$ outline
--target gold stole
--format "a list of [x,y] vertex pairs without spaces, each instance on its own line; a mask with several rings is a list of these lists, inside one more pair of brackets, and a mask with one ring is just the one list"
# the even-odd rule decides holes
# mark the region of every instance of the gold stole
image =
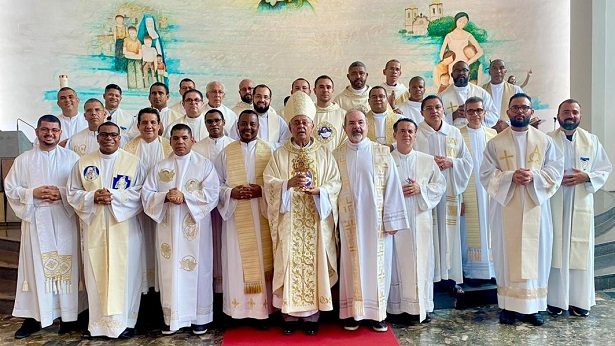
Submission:
[[[237,206],[234,213],[234,220],[237,232],[243,272],[244,284],[244,293],[249,294],[262,293],[265,288],[265,284],[262,280],[262,274],[260,268],[259,257],[255,226],[252,213],[251,200],[237,200]],[[225,148],[228,185],[232,187],[249,184],[247,177],[247,172],[240,141],[234,141]],[[268,222],[261,214],[259,220],[264,272],[265,276],[271,276],[273,271],[272,241]],[[256,138],[255,159],[255,168],[256,184],[264,187],[263,173],[272,155],[270,145]]]
[[[393,124],[397,121],[398,117],[388,106],[385,120],[385,124],[384,128],[385,132],[385,140],[387,144],[391,144],[395,142],[393,134]],[[374,113],[371,111],[369,111],[366,116],[368,124],[368,138],[373,141],[377,143],[377,138]]]
[[[569,268],[577,270],[588,270],[588,259],[590,247],[590,235],[593,224],[593,195],[586,190],[584,184],[577,184],[574,188],[574,194],[570,240]],[[562,188],[561,186],[551,200],[551,206],[553,217],[554,239],[553,248],[552,267],[557,268],[561,268],[562,264],[563,234],[564,230],[563,223],[563,208],[564,204]],[[574,167],[586,173],[590,173],[593,162],[595,148],[593,147],[593,143],[587,131],[577,127],[574,143],[575,152],[574,163]],[[563,138],[563,132],[561,128],[554,131],[549,134],[560,149],[564,152],[564,143],[567,139]],[[584,162],[580,158],[588,158]]]
[[[140,146],[141,136],[137,136],[137,137],[128,142],[124,147],[124,150],[134,155],[139,156],[139,150]],[[163,137],[158,136],[156,140],[157,140],[162,147],[164,158],[167,158],[172,151],[173,151],[168,141],[163,139]]]
[[[502,93],[500,113],[500,120],[506,121],[510,120],[506,112],[510,98],[515,94],[515,89],[513,84],[503,81],[504,85]],[[492,90],[491,83],[489,82],[485,84],[484,83],[483,88],[492,96]]]
[[[96,212],[93,220],[88,227],[88,236],[87,253],[89,257],[101,304],[102,312],[105,316],[121,314],[124,310],[124,300],[126,284],[126,277],[129,235],[129,221],[117,222],[113,216],[107,213],[107,205],[95,204]],[[80,177],[85,191],[93,192],[104,187],[101,175],[102,164],[98,151],[82,157],[79,161]],[[138,158],[120,149],[113,169],[112,177],[103,177],[107,179],[122,175],[128,178],[130,184],[134,184],[139,163]],[[98,169],[97,174],[91,175],[94,169]]]
[[[476,193],[476,189],[475,178],[476,170],[474,170],[470,177],[468,185],[463,194],[463,200],[465,212],[465,219],[466,239],[468,246],[468,258],[476,262],[482,260],[481,241],[480,227],[478,205],[478,199]],[[475,153],[475,150],[472,146],[472,141],[469,135],[469,131],[467,127],[462,127],[460,131],[467,146],[471,153],[481,155],[482,158],[482,153]],[[481,127],[485,137],[485,141],[487,142],[496,136],[497,132],[491,128]],[[489,214],[485,210],[486,215]]]
[[[504,242],[509,263],[508,268],[511,281],[516,282],[538,278],[538,251],[541,220],[541,206],[534,203],[529,194],[526,187],[514,184],[514,190],[512,198],[508,204],[502,208],[502,223]],[[540,170],[544,162],[544,155],[548,141],[546,137],[538,130],[530,126],[527,132],[526,153],[521,153],[525,158],[525,168],[536,170]],[[518,169],[516,155],[516,145],[510,126],[492,140],[496,142],[497,154],[499,166],[502,171],[514,171]]]
[[[364,303],[362,294],[361,281],[359,245],[357,240],[356,217],[354,198],[349,180],[346,153],[347,155],[347,146],[341,146],[333,152],[339,167],[342,186],[339,196],[339,201],[338,205],[342,214],[346,215],[345,220],[339,226],[341,230],[346,235],[348,249],[350,256],[351,267],[353,280],[353,301],[352,310],[354,316],[360,316],[364,315]],[[382,245],[384,234],[384,229],[382,219],[384,193],[386,185],[386,179],[388,168],[388,160],[390,149],[386,146],[374,142],[371,143],[373,153],[372,157],[374,170],[374,186],[376,191],[377,223],[378,241]],[[378,264],[378,281],[384,278],[384,272],[380,273],[383,266]],[[378,253],[383,253],[383,249],[379,249]],[[379,262],[384,261],[380,257]]]

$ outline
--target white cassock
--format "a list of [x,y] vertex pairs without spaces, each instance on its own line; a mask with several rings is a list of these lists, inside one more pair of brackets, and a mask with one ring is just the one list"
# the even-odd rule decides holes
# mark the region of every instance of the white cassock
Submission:
[[136,216],[143,210],[140,195],[142,184],[145,177],[145,170],[139,165],[129,187],[125,189],[113,188],[113,182],[114,166],[122,148],[109,155],[98,153],[101,165],[99,171],[103,186],[112,193],[112,204],[105,207],[104,211],[106,222],[128,222],[128,241],[127,245],[108,244],[109,248],[116,246],[127,246],[126,261],[125,285],[123,301],[123,310],[120,314],[104,315],[101,303],[96,280],[91,260],[87,253],[89,246],[94,245],[89,242],[89,229],[96,213],[98,204],[94,203],[94,191],[86,191],[83,186],[79,161],[74,166],[68,181],[68,199],[81,221],[84,274],[89,306],[89,324],[88,329],[92,336],[106,336],[115,338],[127,328],[134,328],[139,309],[141,294],[147,292],[147,288],[144,284],[145,268],[145,259],[143,255],[143,234]]
[[[495,132],[495,130],[481,128],[477,129],[466,127],[463,131],[467,130],[470,143],[466,143],[472,157],[473,167],[476,167],[471,176],[474,182],[475,190],[476,205],[478,210],[478,226],[480,237],[480,247],[476,249],[468,244],[466,216],[461,216],[461,231],[462,257],[464,278],[483,279],[488,280],[495,276],[493,261],[491,254],[491,250],[489,226],[489,195],[480,182],[479,168],[483,157],[483,153],[487,142],[485,131],[490,130]],[[465,191],[464,197],[468,195],[469,191]]]
[[[222,293],[222,272],[221,255],[222,219],[217,208],[216,208],[211,212],[212,226],[213,252],[213,267],[214,293]],[[214,162],[220,152],[229,144],[234,140],[227,136],[223,136],[219,138],[215,138],[208,137],[193,145],[192,150],[204,156],[212,162]]]
[[[211,322],[213,318],[212,259],[211,212],[218,202],[219,179],[212,162],[196,152],[191,152],[183,156],[170,155],[170,157],[154,165],[143,186],[142,193],[144,212],[158,224],[156,232],[156,246],[160,278],[161,301],[165,323],[174,331],[192,324],[202,325]],[[184,196],[184,203],[178,205],[165,201],[168,191],[174,188],[182,192]]]
[[222,112],[225,123],[224,129],[225,135],[230,135],[233,125],[237,122],[238,114],[228,107],[222,104],[218,107],[213,107],[206,103],[203,107],[202,113],[204,117],[206,112],[212,109],[216,109]]
[[[408,229],[408,225],[403,194],[396,165],[389,153],[389,148],[381,145],[380,151],[386,154],[384,162],[378,162],[375,143],[366,138],[358,144],[348,142],[336,149],[335,154],[342,178],[342,188],[338,202],[340,226],[350,223],[354,224],[354,245],[344,230],[340,230],[340,319],[350,318],[382,321],[386,316],[386,307],[390,286],[393,236],[383,232]],[[345,209],[351,206],[345,199],[349,192],[355,209],[349,212]],[[353,257],[358,256],[358,279],[354,273]],[[384,165],[384,169],[380,174],[378,165]],[[349,248],[357,246],[356,251]],[[348,185],[344,185],[347,178]]]
[[58,119],[60,120],[61,124],[62,133],[60,139],[61,141],[70,138],[74,135],[80,131],[88,128],[88,124],[83,113],[79,112],[75,116],[71,117],[67,117],[62,114],[57,115]]
[[[259,123],[259,130],[258,137],[263,140],[269,143],[274,150],[283,145],[291,136],[291,134],[287,122],[282,117],[277,114],[273,108],[269,108],[269,110],[265,113],[258,115]],[[235,140],[239,140],[239,136],[236,123],[234,123],[230,131],[229,136]]]
[[[79,284],[81,269],[79,231],[74,210],[67,202],[66,183],[72,166],[79,157],[67,149],[58,146],[50,151],[42,151],[37,147],[22,154],[16,158],[4,182],[7,199],[15,214],[22,220],[17,285],[13,314],[17,317],[30,318],[40,321],[43,328],[53,324],[54,319],[60,317],[64,322],[77,321],[77,315],[87,307],[86,292]],[[43,185],[54,185],[60,190],[61,200],[53,202],[33,198],[33,189]],[[58,267],[62,270],[55,272]]]
[[[451,279],[457,283],[463,283],[460,228],[460,212],[461,202],[459,198],[466,188],[473,168],[472,158],[460,132],[457,128],[443,121],[439,131],[434,131],[425,121],[419,124],[415,149],[433,156],[445,156],[452,160],[454,167],[441,171],[447,180],[447,191],[435,209],[434,234],[435,268],[434,282]],[[450,214],[450,209],[456,209],[455,215]],[[455,197],[455,201],[446,201]],[[449,219],[447,223],[447,213]]]
[[471,83],[470,83],[465,87],[458,87],[453,84],[450,85],[441,93],[437,95],[441,97],[446,117],[446,122],[453,124],[452,114],[459,106],[463,106],[468,98],[475,96],[480,97],[483,101],[483,107],[485,111],[485,115],[483,123],[486,127],[493,127],[501,116],[496,112],[496,108],[490,95],[486,90],[481,87]]
[[[596,136],[585,131],[591,143],[592,152],[587,154],[576,150],[575,145],[579,140],[579,133],[581,129],[577,128],[572,137],[572,141],[566,139],[564,132],[557,129],[549,135],[562,137],[558,140],[563,144],[564,164],[565,174],[575,168],[582,170],[589,175],[590,181],[578,187],[586,191],[590,202],[587,206],[592,211],[589,217],[589,222],[583,225],[589,229],[588,239],[578,239],[589,242],[585,268],[577,265],[575,269],[571,268],[571,236],[573,224],[573,215],[575,207],[575,186],[560,186],[561,196],[558,202],[563,204],[561,216],[555,216],[557,199],[552,197],[551,206],[554,212],[553,222],[562,222],[561,266],[552,265],[549,276],[547,304],[566,310],[571,306],[587,310],[595,305],[594,268],[594,245],[595,241],[594,228],[593,194],[603,186],[612,170],[612,165],[603,147]],[[579,212],[583,212],[582,208]]]
[[408,100],[397,107],[402,112],[402,116],[414,120],[418,124],[425,120],[421,112],[421,106],[422,102]]
[[396,314],[406,313],[420,316],[420,321],[424,320],[427,312],[432,312],[434,308],[433,293],[434,258],[432,209],[439,203],[446,190],[446,180],[434,160],[433,156],[414,150],[407,154],[403,154],[396,150],[391,153],[399,172],[400,183],[404,185],[409,183],[408,178],[416,181],[420,187],[420,194],[404,198],[409,225],[409,229],[398,232],[393,236],[393,252],[391,284],[387,308],[387,313]]
[[[221,253],[223,274],[223,312],[234,319],[250,318],[259,319],[266,319],[274,310],[272,303],[272,284],[271,279],[267,280],[263,274],[261,281],[266,283],[266,287],[259,293],[248,294],[244,293],[244,285],[243,270],[238,235],[236,229],[234,215],[237,204],[237,200],[230,198],[232,187],[227,185],[228,173],[234,167],[227,167],[227,151],[222,151],[218,156],[215,162],[216,169],[220,178],[220,197],[218,209],[223,220],[222,229],[222,249]],[[263,253],[260,232],[260,215],[267,218],[267,204],[264,196],[250,200],[259,255]],[[256,151],[256,139],[248,143],[240,142],[247,176],[248,183],[256,183],[255,169]],[[258,259],[260,263],[260,271],[264,273],[263,260],[261,255]]]
[[120,146],[122,147],[126,143],[139,135],[136,122],[137,122],[137,116],[132,114],[128,111],[123,110],[119,108],[114,109],[116,110],[110,111],[107,110],[108,114],[106,120],[114,123],[120,127],[123,142]]
[[[512,264],[512,260],[520,260],[518,255],[507,253],[510,244],[505,244],[503,231],[504,207],[510,203],[517,186],[511,181],[514,171],[500,166],[500,160],[505,160],[508,155],[515,154],[517,167],[527,167],[525,159],[532,160],[533,149],[527,148],[527,132],[532,131],[538,132],[543,136],[547,136],[529,126],[528,131],[519,132],[513,131],[508,128],[487,143],[480,169],[481,182],[489,194],[491,201],[491,216],[492,248],[498,292],[498,304],[500,308],[524,314],[530,314],[546,310],[547,304],[547,285],[551,261],[553,239],[552,228],[551,210],[549,200],[554,193],[561,180],[563,171],[563,156],[550,138],[542,155],[544,160],[540,170],[532,170],[534,180],[524,188],[520,187],[519,191],[526,190],[531,200],[524,203],[532,203],[539,206],[540,223],[537,243],[538,251],[537,258],[527,258],[523,260],[535,262],[535,269],[537,274],[535,279],[512,279],[511,269],[519,271],[519,263]],[[495,143],[498,137],[512,133],[514,148],[496,148]],[[525,220],[523,210],[519,210],[519,218]]]
[[171,123],[165,128],[164,133],[164,137],[171,138],[171,131],[174,125],[179,124],[185,124],[189,126],[192,132],[192,135],[195,141],[201,141],[209,136],[205,123],[204,116],[204,112],[194,119],[185,115]]
[[500,120],[501,119],[505,120],[507,116],[505,116],[508,103],[511,96],[518,93],[524,93],[520,86],[511,84],[505,81],[501,82],[503,83],[497,84],[488,83],[482,86],[491,95],[496,112],[500,116]]
[[[70,149],[74,152],[81,156],[94,152],[99,150],[99,145],[97,141],[97,131],[91,131],[87,128],[80,131],[71,137],[68,141],[66,147]],[[120,147],[122,147],[128,142],[128,138],[122,133],[120,140]]]
[[341,93],[336,96],[333,102],[339,105],[343,109],[347,111],[354,109],[361,110],[365,115],[370,109],[368,101],[370,87],[366,85],[363,89],[359,90],[354,89],[349,84]]
[[386,89],[387,96],[391,96],[391,92],[395,92],[395,98],[394,103],[397,107],[398,106],[403,103],[409,99],[409,91],[407,87],[402,83],[397,83],[393,86],[389,85],[385,82],[384,82],[379,86],[381,86]]

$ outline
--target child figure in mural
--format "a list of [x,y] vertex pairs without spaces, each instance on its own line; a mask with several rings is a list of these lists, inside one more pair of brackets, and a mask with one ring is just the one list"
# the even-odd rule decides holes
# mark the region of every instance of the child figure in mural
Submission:
[[162,55],[158,54],[156,57],[157,64],[156,73],[156,81],[164,83],[165,77],[168,77],[165,62],[164,64]]
[[155,47],[152,47],[152,39],[149,35],[145,35],[143,39],[142,52],[142,58],[143,80],[144,85],[148,86],[152,84],[157,80],[156,76],[158,68],[157,66],[158,60],[157,61],[158,52]]
[[446,89],[450,83],[449,67],[456,58],[455,52],[449,50],[444,53],[442,58],[439,63],[435,65],[433,74],[435,89],[439,91],[436,91],[439,93]]
[[115,24],[112,29],[113,36],[115,41],[115,52],[114,50],[115,58],[115,70],[120,71],[126,71],[126,61],[124,57],[123,51],[124,39],[128,36],[127,29],[126,25],[124,23],[125,17],[119,14],[115,16]]
[[129,89],[141,89],[145,88],[143,81],[142,64],[142,44],[137,38],[137,29],[133,26],[128,27],[128,37],[124,39],[123,52],[127,62],[127,85]]
[[[463,12],[459,12],[454,16],[455,28],[445,36],[445,37],[440,50],[440,56],[442,60],[446,51],[453,51],[455,54],[455,59],[449,66],[449,75],[452,71],[452,66],[458,61],[465,61],[470,67],[470,80],[476,82],[478,75],[478,71],[480,63],[478,61],[483,55],[483,49],[473,35],[464,29],[469,21],[469,17],[467,13]],[[472,50],[474,50],[475,54],[471,54]],[[472,57],[467,57],[466,53]],[[473,46],[470,48],[467,46]]]
[[[152,15],[148,14],[144,14],[139,24],[138,33],[138,37],[141,42],[143,42],[146,35],[150,37],[152,41],[151,46],[156,49],[157,53],[162,57],[162,61],[165,66],[165,72],[166,70],[166,57],[164,49],[163,41],[159,33],[156,23],[155,19]],[[168,79],[165,75],[163,83],[168,84]]]

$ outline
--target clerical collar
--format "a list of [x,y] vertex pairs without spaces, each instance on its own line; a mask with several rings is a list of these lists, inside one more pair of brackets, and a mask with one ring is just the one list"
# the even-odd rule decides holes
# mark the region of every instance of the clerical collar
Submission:
[[314,138],[310,138],[310,140],[308,144],[304,146],[303,147],[298,145],[292,140],[291,139],[291,143],[293,147],[301,149],[302,148],[306,148],[311,146],[314,140]]
[[62,117],[66,119],[71,119],[69,120],[77,119],[77,118],[80,114],[80,112],[77,112],[76,114],[72,116],[66,115],[65,116],[62,112],[61,117]]
[[453,84],[453,86],[455,90],[455,91],[460,92],[466,92],[468,88],[468,86],[469,84],[463,87],[459,87]]
[[192,151],[191,151],[186,154],[181,156],[175,155],[177,154],[174,154],[176,158],[176,160],[181,161],[189,160],[189,159],[191,155]]
[[101,158],[106,160],[115,159],[118,155],[119,149],[114,152],[110,154],[103,154],[103,153],[99,151],[100,156]]
[[216,107],[212,106],[208,103],[207,102],[207,107],[209,107],[211,109],[218,109],[223,105],[221,104],[220,106]]
[[352,143],[349,139],[347,142],[348,147],[353,150],[358,150],[364,148],[369,145],[371,141],[370,141],[368,137],[364,137],[359,143]]
[[353,94],[357,95],[361,95],[365,93],[369,87],[370,86],[365,85],[362,89],[358,90],[354,89],[351,85],[349,89]]
[[493,88],[497,89],[502,88],[504,86],[504,82],[502,81],[501,83],[497,84],[490,83],[492,89],[495,89]]
[[385,117],[387,114],[386,110],[385,112],[379,113],[377,113],[373,112],[374,116],[377,117]]
[[467,130],[471,132],[477,132],[483,130],[480,127],[475,129],[476,128],[472,128],[469,126],[467,126]]
[[399,149],[396,149],[396,150],[402,158],[407,158],[411,156],[415,153],[415,152],[416,151],[411,148],[410,152],[406,154],[400,152]]
[[214,144],[216,144],[220,141],[224,139],[225,135],[221,135],[223,136],[216,138],[210,137],[212,136],[206,137],[210,140],[214,142]]

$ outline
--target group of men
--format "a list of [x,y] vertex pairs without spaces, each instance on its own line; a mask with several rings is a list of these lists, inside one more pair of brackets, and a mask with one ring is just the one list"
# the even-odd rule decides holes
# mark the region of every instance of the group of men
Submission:
[[[468,83],[468,65],[458,61],[451,72],[454,84],[438,95],[425,95],[425,81],[420,77],[411,78],[408,89],[400,83],[401,63],[393,59],[385,64],[383,86],[368,87],[366,66],[360,62],[351,63],[347,75],[350,85],[334,98],[334,80],[324,75],[317,78],[313,89],[303,77],[292,82],[291,94],[280,116],[270,106],[272,94],[268,86],[243,79],[239,85],[240,102],[232,109],[223,105],[224,87],[220,82],[208,83],[204,97],[190,78],[180,82],[181,106],[167,107],[169,92],[165,84],[153,83],[149,94],[150,105],[133,118],[119,108],[121,89],[113,84],[106,87],[103,101],[88,99],[80,116],[76,91],[64,87],[57,93],[61,116],[44,115],[37,122],[35,147],[17,158],[5,181],[6,198],[22,221],[22,238],[14,316],[27,318],[14,336],[24,338],[61,318],[60,334],[77,329],[86,309],[89,313],[87,336],[132,337],[142,296],[157,290],[164,320],[162,334],[169,335],[188,327],[196,335],[205,333],[214,313],[214,293],[221,293],[224,314],[263,329],[276,309],[283,316],[282,333],[292,334],[301,327],[307,335],[318,334],[319,311],[332,311],[337,304],[345,330],[357,330],[363,320],[375,331],[387,331],[387,314],[406,324],[431,321],[434,282],[446,282],[455,293],[463,294],[463,279],[496,279],[501,323],[512,324],[518,319],[537,325],[543,324],[542,310],[557,316],[569,309],[571,315],[586,316],[595,303],[593,280],[593,193],[605,183],[612,167],[597,137],[578,127],[582,115],[579,103],[569,98],[558,106],[559,128],[547,135],[530,125],[533,113],[531,97],[504,81],[505,67],[500,59],[490,63],[491,82],[483,88]],[[331,288],[339,283],[338,303]]]

